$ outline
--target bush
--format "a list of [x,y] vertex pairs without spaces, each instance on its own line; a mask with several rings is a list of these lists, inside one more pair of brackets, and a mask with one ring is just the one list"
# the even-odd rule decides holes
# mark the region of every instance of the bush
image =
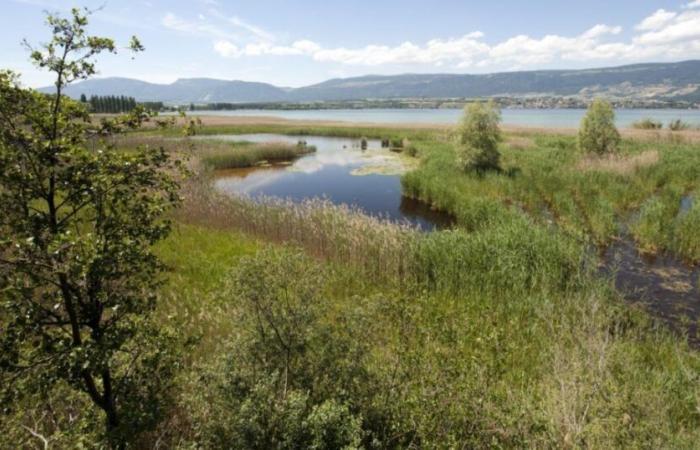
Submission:
[[632,127],[636,129],[653,130],[657,130],[662,128],[663,124],[650,118],[645,118],[633,123]]
[[668,128],[672,131],[681,131],[686,130],[690,128],[690,125],[680,119],[676,119],[669,122]]
[[601,99],[596,99],[590,106],[585,116],[582,121],[578,136],[578,144],[581,151],[588,153],[594,153],[600,155],[615,153],[618,149],[621,140],[620,135],[615,125],[615,114],[612,106],[608,101]]
[[356,327],[341,322],[327,323],[325,319],[331,304],[325,292],[330,275],[319,265],[298,250],[269,248],[254,256],[241,259],[224,294],[229,303],[233,320],[238,323],[238,330],[232,337],[217,369],[211,371],[215,376],[202,381],[214,388],[213,398],[203,399],[207,404],[191,405],[197,411],[206,411],[207,422],[200,438],[205,448],[311,448],[315,449],[358,448],[363,436],[362,417],[357,406],[348,403],[360,401],[364,396],[357,390],[374,384],[364,369],[367,345],[358,335],[347,335]]
[[487,103],[471,103],[466,106],[459,130],[460,147],[459,152],[459,164],[465,170],[473,169],[479,171],[499,169],[500,155],[498,148],[498,144],[501,140],[499,125],[501,118],[500,111],[492,100]]

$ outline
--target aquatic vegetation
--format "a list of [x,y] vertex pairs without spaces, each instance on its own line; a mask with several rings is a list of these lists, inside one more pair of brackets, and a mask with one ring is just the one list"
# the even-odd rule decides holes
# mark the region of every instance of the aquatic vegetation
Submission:
[[700,233],[683,227],[683,238],[675,234],[668,240],[662,229],[673,229],[682,193],[700,189],[700,154],[695,143],[669,141],[649,142],[626,139],[621,142],[617,155],[596,156],[579,154],[574,137],[541,134],[533,136],[534,145],[525,151],[511,148],[506,142],[501,148],[503,173],[493,173],[480,176],[462,172],[454,168],[455,149],[448,142],[426,141],[421,144],[421,164],[418,169],[403,176],[402,181],[405,194],[422,200],[441,210],[452,213],[463,227],[472,230],[498,223],[506,217],[525,213],[541,223],[551,220],[572,236],[604,246],[619,236],[622,226],[639,215],[646,202],[668,189],[677,193],[672,196],[661,196],[657,201],[663,204],[664,211],[652,228],[650,210],[645,213],[649,222],[648,231],[638,233],[638,242],[648,251],[678,250],[681,256],[693,260],[688,251],[670,245],[688,239],[695,241]]
[[283,142],[273,142],[257,144],[239,145],[223,145],[219,143],[210,146],[206,141],[198,143],[197,155],[205,165],[217,170],[248,167],[265,162],[275,162],[288,161],[316,151],[315,147],[307,145],[304,141],[297,144],[290,144]]

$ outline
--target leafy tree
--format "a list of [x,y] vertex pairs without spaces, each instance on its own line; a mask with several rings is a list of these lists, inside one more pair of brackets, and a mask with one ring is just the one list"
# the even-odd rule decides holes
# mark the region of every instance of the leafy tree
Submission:
[[590,106],[586,114],[582,120],[578,135],[578,145],[580,150],[586,153],[593,153],[599,155],[603,155],[613,153],[617,151],[621,139],[619,133],[615,125],[615,114],[612,105],[607,101],[603,99],[595,99]]
[[[56,75],[55,94],[47,95],[20,87],[16,74],[0,72],[0,246],[0,388],[3,405],[13,405],[13,399],[66,384],[87,397],[104,415],[106,436],[111,446],[119,448],[158,421],[170,375],[177,362],[169,344],[174,337],[151,321],[162,266],[150,247],[169,233],[170,224],[163,214],[178,203],[178,184],[174,176],[179,166],[164,149],[141,148],[131,152],[117,152],[102,139],[139,127],[147,117],[141,111],[93,125],[85,106],[62,95],[67,84],[95,74],[94,58],[102,52],[116,52],[112,39],[86,35],[89,11],[73,10],[69,19],[48,14],[47,22],[54,37],[39,49],[30,48],[32,62]],[[132,37],[131,50],[144,50],[136,38]]]
[[80,102],[83,103],[87,103],[87,99],[84,93],[82,94],[81,94],[80,98]]
[[498,144],[501,140],[499,125],[501,119],[500,111],[494,101],[489,101],[488,103],[478,102],[468,104],[465,108],[459,131],[459,146],[458,160],[463,169],[468,170],[472,169],[478,171],[499,170],[500,154],[498,150]]

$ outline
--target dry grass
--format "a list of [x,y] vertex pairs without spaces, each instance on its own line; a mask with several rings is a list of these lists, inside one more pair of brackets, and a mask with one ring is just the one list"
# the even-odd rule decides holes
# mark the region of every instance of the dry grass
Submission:
[[530,137],[514,135],[506,138],[505,144],[510,148],[516,150],[525,150],[534,147],[535,143],[533,139]]
[[658,150],[650,150],[639,154],[628,156],[622,156],[612,155],[599,157],[593,156],[587,156],[581,159],[576,168],[583,171],[600,171],[620,174],[621,175],[629,175],[634,173],[641,168],[652,166],[658,163],[660,158]]

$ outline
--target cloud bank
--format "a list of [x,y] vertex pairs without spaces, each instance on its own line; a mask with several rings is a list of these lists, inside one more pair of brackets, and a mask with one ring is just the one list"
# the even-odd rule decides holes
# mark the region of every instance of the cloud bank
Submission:
[[207,16],[201,15],[197,21],[188,21],[169,13],[162,18],[162,25],[167,28],[189,34],[211,38],[214,52],[225,58],[257,57],[266,55],[306,57],[316,61],[358,66],[413,65],[452,66],[456,68],[480,68],[492,66],[506,66],[516,68],[543,65],[557,61],[581,62],[630,61],[658,58],[687,58],[700,56],[700,0],[695,0],[674,11],[659,9],[635,25],[631,38],[621,39],[622,27],[598,24],[574,36],[548,35],[541,37],[518,35],[497,43],[486,43],[484,32],[476,31],[457,37],[433,39],[423,43],[404,42],[398,45],[373,44],[354,48],[339,47],[327,48],[320,43],[305,39],[280,44],[274,34],[234,16],[229,17],[212,8]]

